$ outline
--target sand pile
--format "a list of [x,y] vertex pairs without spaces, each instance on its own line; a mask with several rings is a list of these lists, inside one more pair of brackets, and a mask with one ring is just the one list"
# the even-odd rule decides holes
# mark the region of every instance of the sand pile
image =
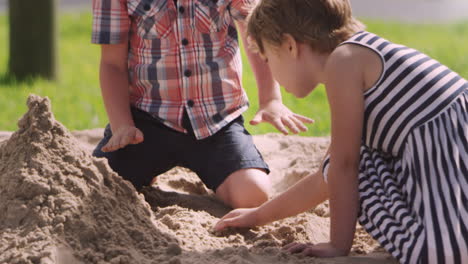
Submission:
[[[105,160],[91,157],[89,152],[101,135],[100,131],[91,131],[71,133],[52,116],[49,99],[31,96],[27,99],[29,110],[18,123],[19,130],[3,141],[0,133],[0,240],[0,263],[100,263],[315,263],[393,263],[385,257],[354,257],[330,259],[314,259],[286,254],[280,250],[280,246],[293,241],[318,242],[327,240],[329,223],[326,203],[312,211],[259,228],[247,230],[229,230],[215,234],[211,228],[221,216],[230,210],[214,198],[213,193],[205,188],[193,173],[182,168],[176,168],[157,178],[157,184],[144,190],[145,197],[137,193],[131,184],[123,180],[109,168]],[[315,140],[307,138],[284,137],[280,135],[256,136],[256,142],[271,168],[275,191],[279,193],[318,167],[327,143],[326,139]],[[361,231],[356,239],[353,255],[359,255],[374,251],[377,244]]]
[[164,228],[152,221],[152,211],[142,196],[137,194],[129,183],[121,180],[118,175],[111,171],[104,160],[94,159],[79,147],[79,142],[59,123],[54,118],[50,110],[50,103],[48,99],[31,96],[28,100],[29,110],[19,122],[19,129],[0,149],[0,211],[5,212],[0,217],[0,227],[2,231],[0,235],[0,263],[65,263],[76,262],[75,258],[87,263],[150,263],[156,260],[155,256],[165,254],[167,247],[175,239],[164,232]]

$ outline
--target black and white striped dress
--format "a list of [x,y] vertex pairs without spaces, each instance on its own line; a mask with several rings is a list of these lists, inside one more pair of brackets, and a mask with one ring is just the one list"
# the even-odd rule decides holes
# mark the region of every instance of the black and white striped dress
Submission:
[[[382,75],[376,85],[365,92],[365,112],[359,176],[360,209],[359,222],[383,247],[402,263],[468,263],[468,87],[466,80],[440,63],[424,54],[408,47],[392,43],[370,32],[360,32],[345,42],[359,45],[369,48],[381,56],[384,68]],[[330,160],[326,159],[323,173],[326,177]]]

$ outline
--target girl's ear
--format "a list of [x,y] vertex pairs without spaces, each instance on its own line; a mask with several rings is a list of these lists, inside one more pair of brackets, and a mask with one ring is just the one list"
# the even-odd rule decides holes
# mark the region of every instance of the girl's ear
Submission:
[[287,48],[290,55],[294,57],[292,58],[297,58],[299,55],[298,44],[296,40],[289,34],[284,34],[284,40],[283,45]]
[[252,51],[254,53],[260,53],[260,49],[258,45],[254,39],[250,36],[248,36],[247,39],[247,45],[248,49]]

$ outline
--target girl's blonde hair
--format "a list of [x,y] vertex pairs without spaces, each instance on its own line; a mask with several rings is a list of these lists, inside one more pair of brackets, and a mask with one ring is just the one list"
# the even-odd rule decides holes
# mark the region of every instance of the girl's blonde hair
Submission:
[[347,39],[357,32],[362,30],[366,27],[352,16],[349,0],[261,0],[259,4],[255,6],[248,19],[248,34],[256,43],[260,52],[264,52],[264,47],[262,41],[266,41],[276,46],[280,46],[283,40],[284,33],[290,34],[296,41],[307,44],[315,51],[322,53],[333,51],[339,44]]

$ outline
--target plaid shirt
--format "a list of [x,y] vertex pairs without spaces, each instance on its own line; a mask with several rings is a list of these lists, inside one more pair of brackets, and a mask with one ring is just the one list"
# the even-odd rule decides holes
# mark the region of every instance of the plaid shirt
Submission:
[[248,100],[241,84],[242,64],[234,20],[242,20],[246,18],[248,8],[255,0],[93,0],[93,21],[92,42],[98,44],[117,44],[129,40],[128,68],[129,72],[129,88],[131,105],[149,113],[166,125],[178,131],[187,132],[182,126],[182,118],[185,107],[188,114],[196,137],[202,139],[214,134],[248,108]]

